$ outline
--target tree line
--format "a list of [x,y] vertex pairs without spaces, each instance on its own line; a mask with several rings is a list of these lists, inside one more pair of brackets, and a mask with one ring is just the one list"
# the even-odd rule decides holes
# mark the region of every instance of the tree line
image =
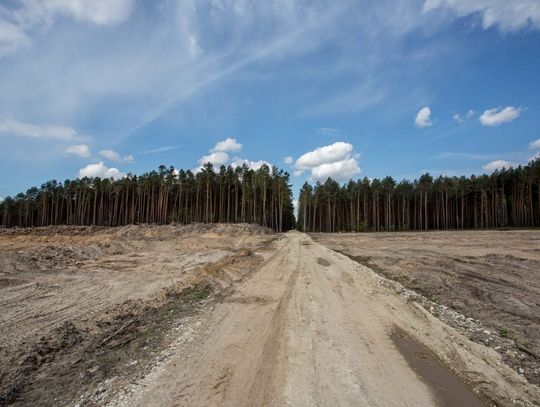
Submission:
[[304,184],[300,191],[297,224],[297,229],[308,232],[335,232],[386,231],[467,229],[509,227],[540,227],[540,158],[524,166],[495,171],[490,175],[453,177],[441,176],[434,178],[427,173],[412,182],[405,180],[398,183],[391,177],[380,179],[361,179],[341,185],[332,179],[328,179],[323,183],[318,182],[313,186],[308,183]]
[[25,227],[55,225],[84,225],[117,226],[143,223],[166,224],[175,222],[184,224],[197,222],[206,223],[220,222],[229,223],[254,223],[269,227],[279,232],[294,228],[295,222],[289,174],[277,168],[264,165],[255,171],[246,165],[240,167],[222,166],[216,171],[211,163],[207,163],[198,172],[179,170],[161,165],[158,170],[149,172],[139,176],[130,174],[120,179],[85,178],[68,180],[62,183],[54,180],[42,184],[40,188],[34,187],[13,197],[7,197],[0,205],[0,225],[7,227]]

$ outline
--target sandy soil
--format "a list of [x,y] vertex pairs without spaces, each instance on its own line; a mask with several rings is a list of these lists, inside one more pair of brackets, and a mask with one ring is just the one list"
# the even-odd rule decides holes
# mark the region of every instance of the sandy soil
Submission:
[[[497,349],[503,356],[506,362],[518,372],[523,372],[532,383],[540,384],[540,231],[509,231],[463,231],[415,233],[331,234],[314,234],[313,238],[330,248],[337,250],[439,303],[448,306],[469,318],[473,318],[482,322],[483,329],[469,329],[468,337]],[[519,349],[510,349],[500,337],[514,339]]]
[[[340,405],[345,406],[481,406],[485,405],[514,406],[540,405],[540,390],[507,364],[496,350],[474,340],[443,318],[450,310],[385,277],[362,264],[315,241],[305,234],[293,232],[278,236],[256,226],[195,225],[158,227],[136,226],[115,229],[53,228],[0,232],[0,278],[1,386],[0,405],[155,406],[282,406]],[[440,315],[435,316],[434,306],[440,306]]]
[[[472,342],[427,312],[409,297],[408,293],[367,268],[313,241],[303,233],[291,232],[281,238],[272,257],[199,323],[203,326],[188,340],[181,338],[175,346],[178,350],[152,373],[109,404],[121,406],[215,406],[313,406],[317,405],[368,406],[470,406],[489,405],[488,399],[500,405],[533,405],[540,400],[539,390],[502,363],[497,352]],[[440,359],[453,368],[470,387],[441,367]],[[431,367],[426,366],[425,360],[432,361]],[[483,394],[487,398],[479,398],[475,393]]]
[[[95,228],[52,227],[23,230],[5,230],[0,232],[0,379],[0,402],[10,399],[10,394],[17,396],[29,373],[39,374],[39,369],[51,362],[51,354],[81,341],[80,331],[104,334],[108,331],[99,325],[107,324],[119,314],[126,314],[125,308],[137,308],[137,301],[157,302],[161,300],[164,288],[174,287],[176,291],[192,286],[214,272],[213,282],[224,285],[233,280],[235,275],[220,274],[203,266],[223,263],[263,246],[275,238],[268,230],[250,225],[192,225],[159,227],[147,226],[129,226],[115,229]],[[246,269],[250,268],[247,259],[244,265]]]

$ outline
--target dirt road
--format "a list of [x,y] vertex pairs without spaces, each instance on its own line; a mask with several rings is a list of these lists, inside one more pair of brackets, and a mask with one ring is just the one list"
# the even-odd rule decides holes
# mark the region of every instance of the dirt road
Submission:
[[[534,405],[540,401],[539,390],[502,363],[500,357],[495,351],[470,341],[408,299],[406,293],[366,267],[313,241],[307,235],[290,231],[276,243],[276,250],[260,269],[252,274],[198,323],[198,333],[178,339],[178,352],[112,404],[120,405],[159,406],[285,406],[472,406],[491,405],[469,389],[473,389],[501,405]],[[442,366],[439,359],[461,375],[461,379]]]

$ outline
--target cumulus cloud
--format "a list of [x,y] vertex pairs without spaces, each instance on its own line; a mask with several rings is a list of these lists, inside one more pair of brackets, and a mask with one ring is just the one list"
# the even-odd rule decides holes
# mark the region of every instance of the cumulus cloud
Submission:
[[89,147],[85,144],[81,144],[83,145],[75,145],[67,147],[65,150],[66,153],[76,155],[80,157],[87,158],[91,156],[91,153]]
[[538,140],[531,141],[529,144],[529,148],[532,149],[540,149],[540,139],[536,139]]
[[211,152],[237,152],[241,150],[242,148],[242,144],[238,143],[235,138],[228,138],[224,140],[217,143],[216,144],[210,151]]
[[504,108],[500,107],[486,110],[484,112],[479,119],[482,125],[487,126],[493,127],[498,126],[506,122],[510,122],[519,117],[522,110],[521,108],[516,108],[512,106],[509,106]]
[[311,171],[312,178],[320,180],[325,180],[328,178],[332,178],[338,180],[344,180],[349,179],[354,176],[360,173],[360,169],[357,160],[353,158],[348,159],[330,163],[324,163],[318,166],[313,168]]
[[288,165],[291,165],[294,161],[293,157],[291,156],[286,156],[285,158],[284,156],[283,162]]
[[123,157],[118,153],[113,150],[107,149],[99,152],[99,155],[103,157],[112,161],[119,162],[130,162],[134,161],[134,157],[131,155],[127,155]]
[[211,163],[215,166],[219,166],[227,164],[229,160],[229,155],[225,152],[220,151],[212,153],[211,153],[202,157],[198,160],[198,164],[201,166],[207,163]]
[[100,163],[90,164],[80,169],[78,175],[79,178],[89,177],[90,178],[96,177],[101,178],[112,178],[116,180],[122,178],[127,175],[116,168],[109,168],[103,164],[105,162],[98,162]]
[[198,160],[198,167],[192,170],[197,173],[197,172],[201,171],[203,165],[207,163],[212,163],[214,167],[219,167],[223,165],[229,165],[234,168],[246,165],[253,170],[257,170],[266,164],[270,168],[272,168],[272,164],[263,160],[253,161],[240,157],[235,157],[231,159],[228,152],[237,152],[241,150],[242,144],[238,143],[235,138],[228,138],[217,143],[213,148],[209,150],[209,154],[205,155]]
[[351,144],[343,142],[337,142],[327,146],[319,147],[312,151],[304,154],[296,161],[295,167],[300,170],[306,170],[311,169],[319,165],[326,163],[339,161],[348,158],[353,153],[353,147]]
[[477,14],[481,16],[483,28],[486,29],[496,26],[503,32],[510,32],[517,31],[528,28],[536,29],[540,29],[540,8],[537,0],[434,0],[426,0],[423,7],[423,12],[428,12],[437,9],[447,9],[451,11],[458,17],[462,17],[470,15]]
[[240,166],[247,165],[248,167],[249,168],[253,170],[257,170],[263,166],[263,165],[267,165],[270,169],[272,168],[272,164],[266,161],[262,160],[256,161],[252,161],[244,159],[240,159],[236,158],[231,164],[231,166],[235,168]]
[[65,140],[73,140],[77,138],[77,133],[73,128],[62,126],[35,125],[14,120],[8,119],[0,120],[0,133],[22,137]]
[[534,156],[530,157],[528,161],[531,162],[531,161],[535,161],[539,159],[540,159],[540,151],[538,154],[537,152]]
[[474,110],[470,109],[467,113],[463,114],[457,113],[452,116],[453,119],[458,123],[463,123],[467,120],[474,116],[475,112]]
[[299,157],[296,162],[294,175],[299,176],[306,170],[310,170],[310,178],[313,180],[325,180],[330,177],[336,180],[341,181],[351,178],[361,172],[357,159],[358,156],[354,154],[353,147],[351,144],[343,142],[337,142],[330,145],[316,148],[315,150],[308,152]]
[[416,116],[415,121],[415,125],[420,128],[428,127],[432,125],[431,114],[431,109],[427,106],[426,106],[419,110],[419,111]]
[[500,170],[504,168],[508,169],[514,167],[516,164],[509,161],[503,160],[495,160],[490,162],[483,166],[483,169],[487,171],[492,172],[496,170]]

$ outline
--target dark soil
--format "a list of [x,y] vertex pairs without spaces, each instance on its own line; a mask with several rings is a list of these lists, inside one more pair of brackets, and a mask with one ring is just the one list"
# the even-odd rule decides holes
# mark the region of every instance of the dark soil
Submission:
[[471,388],[461,381],[459,377],[444,366],[437,356],[428,348],[415,340],[398,327],[395,326],[391,336],[392,340],[407,362],[432,391],[440,407],[456,407],[460,406],[475,407],[485,407],[491,405],[473,392]]

